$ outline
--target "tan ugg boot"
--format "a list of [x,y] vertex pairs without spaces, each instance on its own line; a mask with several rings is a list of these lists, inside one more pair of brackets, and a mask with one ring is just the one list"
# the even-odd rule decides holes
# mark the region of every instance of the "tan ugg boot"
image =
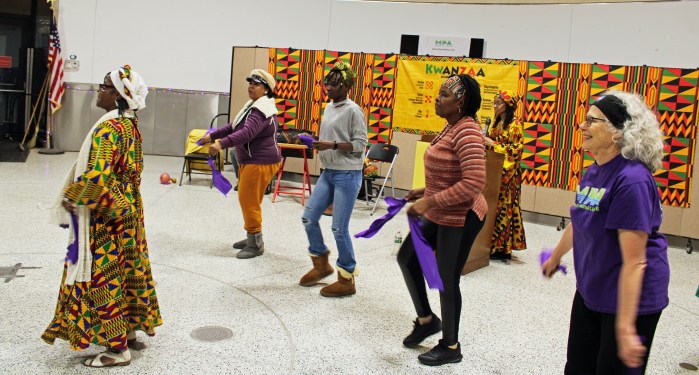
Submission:
[[334,271],[333,267],[329,264],[328,259],[330,252],[331,251],[327,251],[324,255],[320,256],[311,255],[312,262],[314,267],[300,279],[299,285],[303,286],[308,287],[316,285],[319,281],[327,276],[331,275]]
[[351,273],[343,269],[338,267],[338,280],[334,283],[326,286],[320,290],[320,294],[325,297],[339,297],[353,295],[356,293],[354,277],[357,272]]

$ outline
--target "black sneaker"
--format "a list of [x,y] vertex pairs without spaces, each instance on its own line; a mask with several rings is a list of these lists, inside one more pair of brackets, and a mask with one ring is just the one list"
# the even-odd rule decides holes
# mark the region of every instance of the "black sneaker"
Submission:
[[452,349],[443,343],[443,340],[439,340],[439,343],[429,351],[418,356],[418,359],[422,364],[430,366],[438,366],[450,363],[460,363],[463,357],[461,353],[461,348],[459,342],[456,349]]
[[413,348],[420,344],[423,340],[430,336],[440,332],[442,328],[441,320],[433,314],[430,322],[424,325],[420,324],[419,319],[414,320],[414,326],[413,330],[403,341],[403,345],[409,348]]

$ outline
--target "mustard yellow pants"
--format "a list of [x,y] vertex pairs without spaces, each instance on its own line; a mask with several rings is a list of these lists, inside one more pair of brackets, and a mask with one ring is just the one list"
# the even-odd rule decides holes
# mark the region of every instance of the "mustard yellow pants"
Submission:
[[244,226],[246,231],[251,234],[260,233],[262,230],[262,216],[261,203],[264,196],[265,189],[279,169],[281,163],[274,164],[239,164],[238,191],[239,202],[244,220]]

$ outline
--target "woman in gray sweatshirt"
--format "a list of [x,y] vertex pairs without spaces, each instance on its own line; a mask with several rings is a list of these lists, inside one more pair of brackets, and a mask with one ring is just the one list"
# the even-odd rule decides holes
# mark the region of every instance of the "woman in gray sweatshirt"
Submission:
[[367,144],[367,126],[363,110],[347,96],[349,90],[354,84],[356,75],[347,63],[337,62],[324,81],[330,103],[326,106],[320,126],[319,139],[313,143],[324,169],[317,182],[312,195],[306,206],[302,219],[309,241],[309,251],[314,267],[302,277],[299,284],[303,286],[314,286],[323,278],[334,272],[328,260],[330,251],[324,242],[319,224],[319,220],[326,208],[332,204],[333,210],[331,227],[339,254],[336,264],[338,271],[338,281],[321,289],[320,294],[326,297],[337,297],[356,294],[354,277],[358,272],[352,243],[348,228],[351,215],[362,181],[363,160]]

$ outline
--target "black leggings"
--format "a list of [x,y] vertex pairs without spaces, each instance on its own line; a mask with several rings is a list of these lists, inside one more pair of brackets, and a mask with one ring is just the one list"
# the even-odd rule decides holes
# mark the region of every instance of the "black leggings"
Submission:
[[615,329],[616,315],[597,312],[589,309],[578,291],[576,291],[572,307],[567,353],[567,362],[565,368],[565,375],[590,374],[600,375],[607,374],[644,374],[654,335],[661,313],[636,316],[636,327],[638,335],[642,337],[644,345],[648,350],[644,359],[644,363],[641,368],[634,371],[628,369],[621,361],[618,356]]
[[[451,227],[436,224],[422,217],[422,232],[426,240],[436,251],[437,266],[444,286],[444,291],[440,293],[440,300],[443,325],[443,343],[447,345],[453,345],[457,343],[462,300],[459,286],[461,273],[468,258],[473,243],[483,223],[473,211],[469,211],[463,227]],[[417,258],[411,237],[408,235],[401,247],[397,259],[418,316],[426,317],[432,314],[428,299],[423,273]]]

